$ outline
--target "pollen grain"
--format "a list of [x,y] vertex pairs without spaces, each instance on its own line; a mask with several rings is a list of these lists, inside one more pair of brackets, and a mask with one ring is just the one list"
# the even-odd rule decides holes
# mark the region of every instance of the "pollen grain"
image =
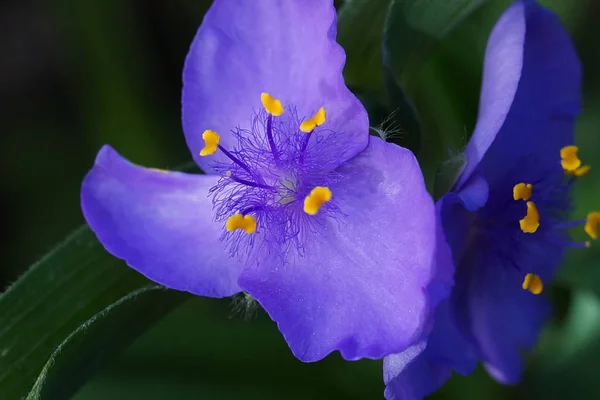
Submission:
[[300,129],[302,132],[309,133],[315,129],[318,126],[322,125],[326,120],[326,112],[324,107],[321,107],[312,117],[302,122],[300,126]]
[[578,147],[574,145],[564,146],[560,151],[561,165],[566,172],[576,171],[581,165],[581,161],[577,155],[578,151]]
[[543,282],[539,276],[535,274],[531,273],[527,273],[524,279],[522,284],[522,288],[536,295],[538,295],[542,292],[544,287]]
[[261,93],[261,101],[263,106],[268,113],[274,116],[279,116],[284,113],[284,109],[282,105],[281,101],[273,97],[269,94],[265,92]]
[[530,199],[532,195],[532,191],[533,187],[532,184],[521,183],[517,183],[513,188],[513,197],[515,201],[519,200],[523,200],[526,201]]
[[205,146],[201,150],[199,154],[201,156],[205,156],[214,154],[218,148],[220,137],[215,131],[209,130],[205,130],[202,135],[202,139],[204,140]]
[[588,174],[591,169],[591,166],[587,165],[584,165],[572,171],[566,171],[567,174],[570,175],[577,177],[580,177],[585,175]]
[[319,211],[323,204],[329,201],[332,197],[332,193],[330,189],[326,187],[316,186],[304,200],[304,212],[310,215],[316,215]]
[[526,202],[527,209],[527,213],[525,217],[519,221],[520,226],[521,230],[525,233],[535,233],[539,226],[539,215],[536,205],[531,201]]
[[226,230],[230,232],[238,229],[242,229],[245,233],[251,234],[256,231],[256,220],[253,216],[249,215],[236,214],[228,218],[226,222]]
[[600,224],[600,212],[590,212],[587,217],[584,227],[584,231],[593,239],[598,239],[598,227]]

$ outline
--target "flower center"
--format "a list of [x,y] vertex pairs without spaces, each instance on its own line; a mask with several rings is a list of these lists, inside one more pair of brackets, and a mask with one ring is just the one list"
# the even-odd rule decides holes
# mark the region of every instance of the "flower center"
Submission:
[[[519,221],[519,225],[522,232],[528,234],[536,233],[540,225],[540,214],[536,205],[532,198],[534,195],[534,184],[521,182],[517,184],[513,187],[513,197],[514,201],[524,201],[526,205],[525,215]],[[567,184],[567,191],[575,177],[579,177],[588,173],[590,169],[588,165],[583,165],[577,154],[578,152],[578,146],[570,145],[562,148],[560,152],[561,165],[566,175],[571,176],[570,180]],[[593,239],[597,239],[597,227],[600,223],[600,213],[591,212],[585,220],[575,221],[570,223],[557,225],[556,228],[570,228],[575,226],[584,225],[585,232]],[[522,288],[536,295],[541,293],[543,289],[543,283],[539,275],[530,272],[526,274],[523,280]],[[565,243],[570,247],[589,247],[590,243],[586,242],[571,242]]]
[[[560,254],[563,248],[586,248],[590,246],[590,241],[573,242],[563,230],[582,226],[591,239],[597,239],[600,222],[600,212],[590,212],[585,219],[565,222],[565,215],[569,208],[568,195],[576,178],[583,176],[590,170],[589,166],[583,164],[577,156],[578,147],[574,146],[565,146],[560,152],[560,160],[549,172],[534,176],[540,170],[533,161],[532,173],[528,173],[528,160],[519,163],[517,173],[529,174],[529,179],[523,182],[514,183],[515,171],[507,171],[505,175],[491,187],[486,204],[475,213],[471,214],[472,219],[464,247],[464,253],[484,248],[500,257],[503,265],[513,265],[522,275],[522,288],[536,295],[542,293],[544,284],[539,274],[544,275],[544,262],[532,265],[530,255],[541,249],[546,249],[549,253]],[[508,193],[512,188],[512,196]]]
[[[214,169],[221,177],[216,185],[210,190],[217,221],[224,222],[224,239],[242,239],[253,245],[254,239],[244,239],[246,234],[262,233],[261,239],[279,244],[295,242],[301,247],[303,235],[307,234],[326,218],[335,214],[337,210],[330,187],[338,178],[333,171],[336,160],[332,160],[327,150],[336,133],[319,128],[327,121],[324,107],[319,108],[311,118],[299,119],[294,106],[284,107],[280,101],[266,93],[261,93],[262,109],[254,115],[248,129],[237,128],[234,132],[238,146],[228,149],[220,144],[220,136],[216,131],[206,130],[202,135],[205,145],[200,151],[200,156],[208,156],[220,152],[224,161],[215,161]],[[231,251],[235,252],[239,249],[238,241],[234,240]]]

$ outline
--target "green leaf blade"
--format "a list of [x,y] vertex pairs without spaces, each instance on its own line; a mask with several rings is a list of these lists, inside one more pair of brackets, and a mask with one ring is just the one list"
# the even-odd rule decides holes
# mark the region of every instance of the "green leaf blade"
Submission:
[[58,346],[44,366],[27,398],[29,400],[62,399],[71,397],[98,368],[117,355],[140,335],[175,307],[191,296],[187,293],[170,290],[154,284],[131,292],[88,320],[72,333]]
[[338,14],[338,31],[337,40],[346,52],[346,64],[344,70],[345,81],[351,88],[358,87],[361,91],[376,92],[381,91],[383,79],[381,72],[381,41],[383,33],[383,26],[385,21],[390,0],[346,0]]
[[[453,174],[457,169],[453,162],[460,159],[459,153],[469,135],[466,126],[461,98],[472,99],[470,87],[478,85],[478,73],[469,74],[465,80],[461,80],[458,89],[453,74],[457,70],[454,59],[444,52],[438,51],[455,48],[454,43],[447,40],[458,26],[462,22],[477,9],[484,4],[487,0],[459,0],[455,1],[435,0],[392,0],[385,24],[383,36],[383,67],[389,76],[386,82],[386,91],[390,92],[402,90],[413,103],[417,111],[413,114],[419,116],[421,145],[416,153],[424,173],[428,188],[438,197],[440,190],[445,190],[450,186],[447,182],[453,182]],[[461,69],[467,63],[459,59]],[[443,41],[446,46],[442,48],[438,46]],[[443,182],[436,182],[440,175]],[[462,90],[468,86],[468,91]]]
[[47,359],[61,342],[84,322],[123,296],[150,283],[147,279],[108,254],[87,227],[82,226],[53,251],[34,265],[0,297],[0,399],[22,399],[28,392]]

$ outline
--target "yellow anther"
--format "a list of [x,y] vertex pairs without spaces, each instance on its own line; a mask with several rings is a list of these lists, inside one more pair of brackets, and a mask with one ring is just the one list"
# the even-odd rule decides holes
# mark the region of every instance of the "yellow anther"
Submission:
[[200,156],[205,156],[214,154],[218,148],[220,137],[217,133],[211,130],[205,130],[202,135],[203,141],[204,139],[205,144],[204,148],[199,152]]
[[543,290],[544,285],[541,279],[538,275],[531,273],[527,273],[524,279],[522,284],[522,288],[538,296]]
[[561,164],[565,171],[574,171],[578,169],[581,165],[581,161],[577,155],[578,151],[578,147],[574,145],[570,145],[564,147],[560,150]]
[[588,214],[584,228],[584,231],[593,239],[597,239],[598,237],[598,227],[600,223],[600,212],[592,212]]
[[261,95],[261,101],[263,106],[268,113],[274,116],[278,116],[284,113],[284,109],[281,102],[277,99],[271,96],[270,94],[263,92]]
[[316,215],[323,204],[324,204],[330,200],[332,196],[330,189],[326,187],[316,186],[304,200],[304,212],[310,215]]
[[586,175],[591,170],[591,166],[588,165],[584,165],[572,171],[567,171],[565,172],[569,175],[572,175],[578,177],[580,177]]
[[165,173],[165,174],[169,172],[170,171],[162,169],[156,168],[148,168],[148,169],[156,172]]
[[315,129],[318,126],[322,125],[326,120],[326,112],[324,107],[321,107],[314,116],[309,119],[302,122],[299,129],[303,132],[308,133]]
[[231,232],[241,228],[245,232],[249,234],[256,232],[256,220],[253,216],[249,215],[236,214],[228,218],[226,222],[226,230]]
[[525,217],[519,221],[521,230],[525,233],[535,233],[539,226],[539,214],[537,209],[535,205],[531,200],[526,203],[527,209],[527,213]]
[[532,184],[518,183],[513,188],[513,197],[515,201],[518,200],[522,200],[526,201],[530,199],[532,195],[532,188],[533,188]]

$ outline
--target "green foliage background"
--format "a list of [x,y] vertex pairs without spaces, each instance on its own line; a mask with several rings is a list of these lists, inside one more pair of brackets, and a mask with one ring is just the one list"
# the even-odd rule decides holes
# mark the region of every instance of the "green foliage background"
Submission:
[[[67,1],[55,0],[43,3],[7,3],[0,6],[0,42],[6,50],[0,65],[0,92],[3,97],[0,169],[4,204],[1,211],[6,234],[2,243],[1,288],[5,288],[84,221],[79,208],[79,185],[101,145],[108,142],[129,159],[143,165],[172,169],[190,160],[180,126],[181,67],[187,50],[210,0],[143,0]],[[141,336],[123,352],[108,340],[82,340],[70,352],[81,355],[91,348],[114,356],[74,397],[79,400],[107,399],[374,399],[383,397],[380,361],[342,362],[336,354],[316,364],[303,364],[293,358],[275,326],[261,310],[251,311],[243,301],[173,298],[166,296],[163,301],[181,305]],[[338,36],[348,52],[347,81],[368,107],[375,127],[392,109],[401,108],[396,120],[405,130],[397,141],[417,151],[432,189],[434,176],[441,164],[462,148],[475,123],[484,46],[491,27],[509,0],[467,1],[480,6],[444,38],[410,29],[385,31],[388,0],[367,0],[369,13],[342,14]],[[524,383],[515,387],[503,387],[493,382],[482,369],[470,377],[455,377],[435,398],[441,399],[564,398],[600,398],[596,365],[600,358],[600,244],[571,253],[550,293],[556,305],[556,314],[530,358]],[[598,49],[600,3],[594,0],[546,0],[541,2],[557,12],[572,35],[584,67],[584,111],[579,122],[577,136],[582,158],[592,163],[592,173],[576,184],[574,218],[583,217],[588,210],[600,208],[600,173],[594,169],[600,147],[600,53]],[[37,354],[35,349],[19,349],[18,357],[9,354],[13,347],[0,342],[0,399],[18,399],[16,392],[2,394],[2,377],[18,375],[13,361]],[[376,41],[388,38],[411,54],[402,71],[393,62],[382,76],[381,51]],[[98,281],[112,279],[123,295],[151,282],[125,271],[123,276],[94,276]],[[110,321],[110,329],[94,330],[96,337],[119,335],[122,320]],[[449,3],[431,0],[418,2],[430,17],[438,5]],[[145,328],[144,310],[133,305],[126,306]],[[74,319],[85,306],[75,302],[69,306]],[[38,330],[15,333],[17,340],[37,334]],[[391,84],[398,84],[406,98],[399,98]],[[62,316],[58,302],[55,315],[46,315],[49,321]],[[45,296],[42,283],[30,296]],[[0,320],[0,337],[10,321]],[[420,125],[407,102],[407,98],[418,112]],[[62,398],[59,390],[43,398]],[[358,7],[361,0],[346,0]],[[57,269],[57,279],[67,272]],[[105,294],[98,283],[99,298]],[[101,268],[91,261],[88,268]],[[62,339],[70,332],[57,332]]]

